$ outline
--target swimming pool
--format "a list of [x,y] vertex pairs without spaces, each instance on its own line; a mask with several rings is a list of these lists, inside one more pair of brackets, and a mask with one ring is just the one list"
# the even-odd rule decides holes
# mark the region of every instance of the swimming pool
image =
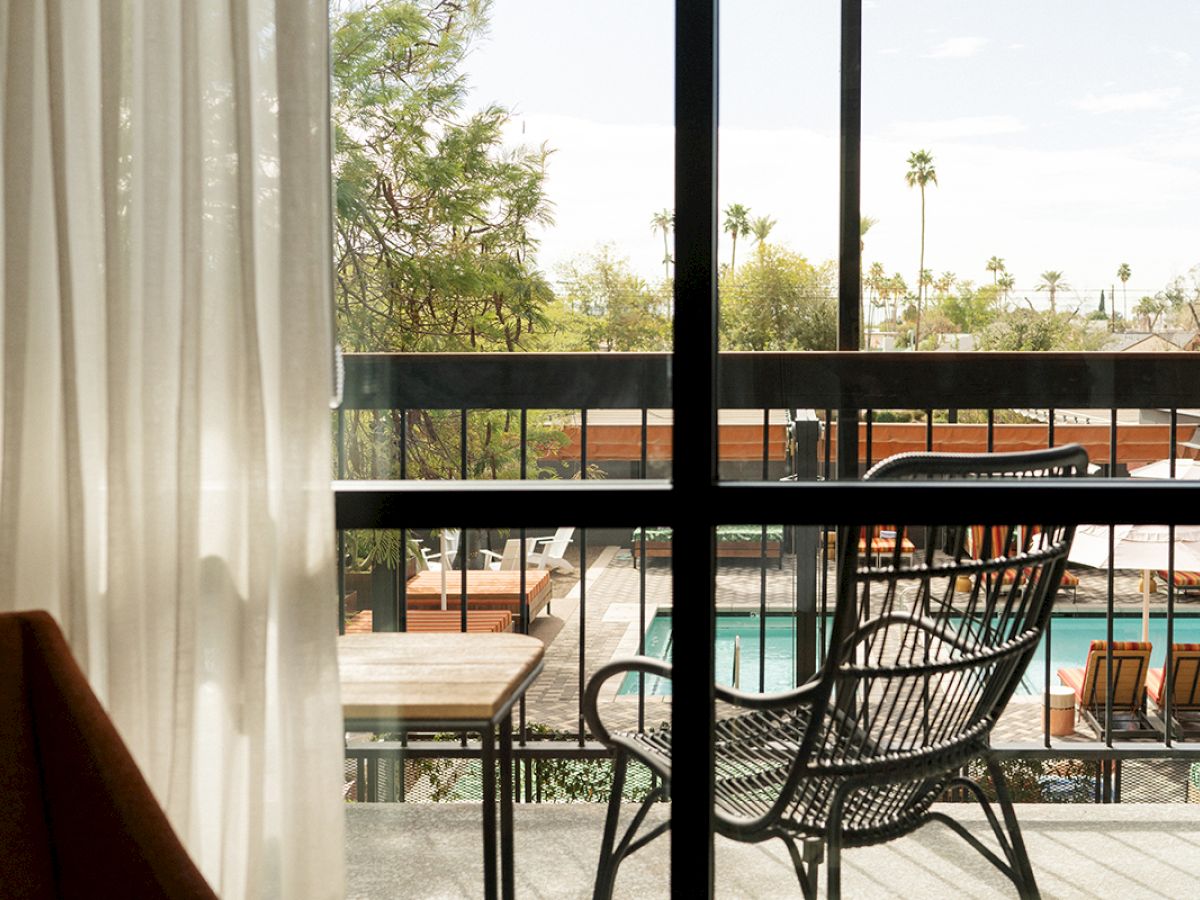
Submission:
[[[759,691],[760,626],[758,614],[722,614],[717,616],[716,669],[718,683],[731,686],[735,637],[741,637],[740,688],[749,691]],[[1106,637],[1105,617],[1101,615],[1060,615],[1053,618],[1049,635],[1051,652],[1051,685],[1058,685],[1057,668],[1084,665],[1090,641]],[[791,688],[794,682],[795,622],[789,615],[767,615],[763,691],[777,691]],[[669,660],[672,647],[671,614],[660,613],[651,621],[646,634],[646,655]],[[1042,640],[1017,693],[1029,695],[1043,693],[1045,685],[1045,636]],[[1151,617],[1149,637],[1154,646],[1151,666],[1162,666],[1167,642],[1165,616]],[[1174,642],[1200,642],[1200,615],[1177,615],[1174,630]],[[1118,615],[1114,619],[1114,640],[1141,640],[1141,615]],[[646,676],[647,695],[667,695],[671,693],[670,682],[655,676]],[[638,694],[638,676],[630,673],[621,683],[619,694]]]

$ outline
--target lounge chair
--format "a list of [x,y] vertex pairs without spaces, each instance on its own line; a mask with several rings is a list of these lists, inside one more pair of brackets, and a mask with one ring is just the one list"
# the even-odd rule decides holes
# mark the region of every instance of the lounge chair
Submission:
[[185,850],[108,715],[92,691],[54,620],[45,611],[0,614],[0,782],[3,786],[4,813],[0,817],[0,897],[123,897],[213,900],[217,898]]
[[552,537],[535,538],[532,543],[536,546],[544,543],[545,548],[539,551],[529,552],[528,557],[529,563],[539,569],[549,568],[567,574],[573,574],[575,570],[574,566],[564,558],[568,545],[573,541],[574,527],[563,527],[558,529]]
[[[1174,575],[1174,584],[1176,591],[1181,597],[1186,596],[1200,594],[1200,572],[1191,571],[1175,570]],[[1156,570],[1157,575],[1165,582],[1170,581],[1169,570]]]
[[[1152,647],[1150,642],[1116,641],[1112,644],[1113,675],[1112,718],[1114,738],[1158,737],[1158,732],[1145,715],[1146,678]],[[1078,710],[1100,739],[1105,739],[1104,723],[1108,693],[1108,683],[1106,641],[1092,640],[1084,668],[1059,668],[1058,675],[1060,682],[1074,690]]]
[[[837,600],[827,656],[815,676],[794,690],[764,695],[715,686],[714,780],[709,786],[672,780],[672,731],[619,731],[605,726],[599,701],[606,682],[632,671],[671,679],[671,664],[646,657],[613,660],[592,674],[581,707],[591,732],[614,753],[614,775],[594,891],[595,900],[611,898],[620,862],[671,827],[668,821],[645,825],[653,803],[684,791],[713,790],[715,797],[714,828],[723,837],[753,843],[780,838],[790,855],[804,898],[815,900],[818,864],[827,853],[829,898],[839,898],[842,848],[872,845],[905,835],[935,819],[965,838],[1015,884],[1022,897],[1037,896],[1036,881],[1026,853],[1002,768],[989,751],[989,733],[1019,682],[1045,630],[1075,526],[1048,526],[1012,559],[935,561],[929,566],[864,565],[852,545],[862,533],[856,523],[838,529]],[[866,479],[1061,477],[1086,473],[1087,455],[1082,447],[1072,445],[1032,453],[982,454],[903,454],[880,463]],[[967,791],[984,806],[1000,852],[994,852],[944,808],[932,804],[947,788]],[[622,792],[630,758],[650,768],[660,779],[621,836]],[[1003,817],[994,814],[980,785],[959,775],[970,760],[984,757]],[[948,602],[956,576],[975,578],[988,572],[994,576],[971,594],[964,610]],[[998,577],[1008,567],[1034,571],[1019,590],[1005,589]],[[911,606],[912,597],[929,599],[924,608]],[[963,525],[952,528],[959,541]]]
[[[1071,598],[1073,605],[1077,600],[1077,591],[1080,581],[1079,576],[1064,568],[1059,588],[1071,590]],[[1015,579],[1015,571],[1010,569],[1005,572],[1004,578],[1006,583],[1012,583]],[[1023,577],[1029,577],[1030,572],[1024,571]],[[1063,591],[1061,589],[1058,596],[1062,595]]]
[[[1170,709],[1174,735],[1189,738],[1200,737],[1200,643],[1175,643],[1172,647],[1171,658],[1172,684]],[[1156,725],[1165,722],[1166,713],[1165,704],[1166,697],[1165,672],[1164,668],[1149,669],[1146,680],[1146,693],[1157,709],[1158,717],[1150,719]]]
[[[890,557],[897,562],[905,560],[911,565],[916,551],[915,543],[905,534],[899,534],[896,525],[882,525],[874,527],[869,543],[869,555],[876,566],[881,565],[886,558]],[[858,553],[865,556],[868,552],[867,529],[861,529],[858,545]]]
[[[987,528],[981,525],[975,525],[969,530],[967,551],[973,559],[980,559],[1012,556],[1022,538],[1015,532],[1010,536],[1005,526],[994,526]],[[1060,588],[1068,588],[1071,592],[1072,604],[1077,601],[1077,591],[1080,580],[1076,574],[1064,569],[1061,577]],[[1017,570],[1013,568],[1006,568],[1002,576],[1004,584],[1012,584],[1016,581]],[[970,581],[960,585],[959,589],[965,591],[970,590]],[[1032,573],[1026,568],[1022,573],[1022,579],[1028,579]],[[1037,530],[1036,526],[1030,529],[1031,535],[1023,539],[1027,541]]]

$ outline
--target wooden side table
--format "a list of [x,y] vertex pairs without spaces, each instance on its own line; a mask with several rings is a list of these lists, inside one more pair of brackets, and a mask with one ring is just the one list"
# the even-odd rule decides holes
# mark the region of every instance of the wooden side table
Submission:
[[518,634],[377,633],[344,635],[338,638],[339,669],[345,729],[371,732],[461,731],[481,734],[483,805],[484,882],[487,900],[497,897],[496,848],[496,732],[499,727],[501,891],[506,899],[515,895],[513,845],[512,708],[539,674],[543,665],[544,645],[538,639]]

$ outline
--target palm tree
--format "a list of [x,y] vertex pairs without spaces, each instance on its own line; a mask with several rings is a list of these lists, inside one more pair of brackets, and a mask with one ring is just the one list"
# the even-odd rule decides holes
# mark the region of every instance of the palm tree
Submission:
[[750,230],[749,214],[750,209],[741,204],[731,204],[725,211],[726,218],[724,224],[724,231],[731,234],[733,244],[731,256],[731,273],[736,267],[736,243],[739,236],[747,234]]
[[651,223],[652,231],[662,231],[664,243],[664,277],[668,279],[670,275],[669,266],[672,261],[669,242],[669,233],[674,224],[674,213],[670,210],[665,208],[652,215]]
[[957,280],[955,273],[946,270],[937,280],[935,284],[935,289],[942,298],[951,292]]
[[1123,262],[1119,267],[1117,271],[1117,277],[1122,282],[1123,288],[1123,315],[1127,305],[1127,283],[1131,276],[1131,270],[1129,264]]
[[999,288],[1006,303],[1015,285],[1015,276],[1007,272],[999,277],[996,283]]
[[1055,296],[1057,291],[1069,289],[1069,284],[1062,280],[1063,277],[1061,272],[1050,270],[1041,274],[1042,282],[1036,286],[1035,290],[1040,291],[1047,290],[1049,294],[1050,310],[1052,314],[1056,312]]
[[[926,149],[912,152],[907,160],[909,168],[905,176],[906,183],[910,188],[915,186],[920,188],[921,202],[921,225],[920,254],[918,270],[918,283],[925,270],[924,263],[926,213],[925,190],[927,184],[937,185],[937,177],[932,156]],[[916,326],[914,336],[914,348],[919,347],[922,305],[922,291],[918,285]]]
[[777,224],[775,220],[768,216],[763,216],[750,220],[749,225],[750,231],[754,236],[756,243],[756,247],[761,251],[773,227]]
[[908,288],[903,276],[899,273],[894,273],[889,282],[889,287],[893,303],[893,316],[895,321],[899,324],[900,320],[899,302],[908,294]]
[[998,286],[998,275],[1006,271],[1005,263],[1003,259],[993,255],[988,261],[986,265],[986,270],[992,272],[994,281],[994,286]]
[[866,348],[867,337],[866,332],[869,328],[869,319],[863,287],[862,270],[863,253],[865,249],[865,235],[878,220],[868,216],[860,216],[860,256],[859,260],[860,270],[860,304],[863,308],[863,317],[867,322],[867,328],[863,330],[862,339],[862,346]]

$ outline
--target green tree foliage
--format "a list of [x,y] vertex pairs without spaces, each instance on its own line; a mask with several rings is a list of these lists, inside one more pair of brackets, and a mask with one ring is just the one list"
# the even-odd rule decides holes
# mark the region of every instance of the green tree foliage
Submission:
[[938,303],[936,310],[958,333],[979,333],[998,317],[1000,290],[997,285],[985,285],[977,289],[968,283],[958,284],[958,292],[947,292]]
[[[460,69],[473,41],[483,33],[490,4],[485,0],[375,0],[348,4],[332,17],[334,160],[336,180],[335,267],[338,338],[351,351],[519,350],[539,340],[553,292],[536,266],[531,228],[550,222],[550,205],[544,194],[547,148],[505,148],[502,135],[510,114],[497,104],[469,113],[465,108],[467,84]],[[458,478],[463,454],[458,411],[416,410],[370,410],[345,414],[346,474],[350,477],[399,478],[402,446],[406,474],[416,478]],[[466,467],[468,477],[518,477],[520,468],[519,421],[514,413],[500,410],[472,412],[468,417]],[[535,459],[566,439],[561,430],[530,416],[528,475],[538,477]]]
[[351,350],[428,350],[518,349],[530,331],[539,329],[551,291],[536,267],[530,228],[551,220],[543,187],[548,148],[504,149],[502,138],[509,111],[495,104],[469,114],[463,109],[468,85],[459,68],[473,41],[484,30],[489,3],[484,0],[390,0],[367,3],[334,15],[332,37],[334,154],[337,183],[336,263],[339,340]]
[[724,270],[719,286],[721,299],[721,343],[724,350],[828,350],[836,348],[837,330],[836,278],[832,263],[814,267],[803,256],[773,245],[767,245],[745,264],[734,279],[731,270]]
[[553,335],[541,344],[543,349],[565,351],[646,351],[669,350],[671,345],[671,285],[665,282],[654,289],[632,273],[628,261],[615,255],[612,246],[604,245],[594,254],[567,266],[563,273],[561,295],[550,315]]
[[1091,332],[1071,313],[1053,313],[1048,311],[1017,310],[998,315],[994,321],[980,332],[979,343],[981,349],[992,351],[1075,351],[1098,350],[1105,338],[1105,334]]

